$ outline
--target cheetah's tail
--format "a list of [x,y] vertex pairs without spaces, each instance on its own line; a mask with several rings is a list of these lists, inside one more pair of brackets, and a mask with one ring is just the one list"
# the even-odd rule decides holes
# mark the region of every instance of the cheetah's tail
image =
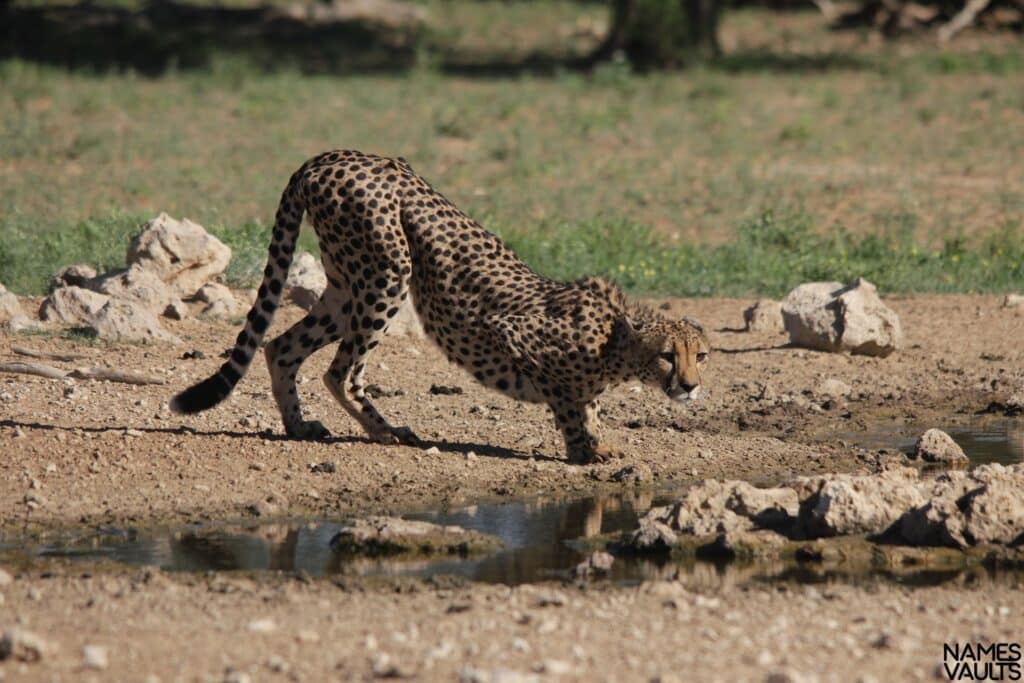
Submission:
[[256,300],[248,314],[245,327],[239,334],[228,361],[223,364],[215,374],[178,394],[171,400],[170,407],[173,412],[181,414],[193,414],[209,409],[227,398],[248,368],[276,311],[292,260],[305,209],[299,193],[305,166],[294,174],[283,193],[277,212],[264,275]]

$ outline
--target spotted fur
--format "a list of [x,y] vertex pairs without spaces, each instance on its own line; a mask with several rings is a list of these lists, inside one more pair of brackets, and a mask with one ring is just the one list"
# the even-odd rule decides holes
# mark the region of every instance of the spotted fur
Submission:
[[386,443],[416,443],[412,430],[390,426],[365,395],[363,376],[367,361],[410,291],[425,330],[453,362],[463,367],[484,385],[519,400],[549,404],[564,439],[571,462],[600,462],[614,453],[599,442],[596,398],[610,385],[636,377],[677,399],[697,398],[710,346],[701,327],[691,320],[668,320],[651,310],[629,302],[615,286],[593,277],[567,283],[544,278],[525,265],[501,240],[470,219],[411,169],[402,158],[391,159],[349,151],[333,151],[308,160],[291,178],[280,200],[263,281],[230,357],[213,376],[175,396],[170,405],[178,413],[193,413],[208,409],[226,398],[248,368],[279,304],[304,213],[308,214],[317,234],[329,286],[307,316],[264,347],[274,394],[287,434],[301,438],[323,438],[329,434],[319,421],[304,421],[295,386],[296,373],[309,354],[330,343],[341,342],[323,381],[334,397],[374,440]]

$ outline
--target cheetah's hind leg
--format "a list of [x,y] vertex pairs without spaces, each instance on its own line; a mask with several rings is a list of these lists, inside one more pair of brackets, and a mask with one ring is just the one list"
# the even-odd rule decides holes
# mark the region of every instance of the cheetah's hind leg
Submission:
[[304,421],[297,391],[295,378],[301,364],[316,350],[339,339],[343,335],[334,317],[350,298],[347,293],[329,286],[308,314],[284,333],[267,344],[265,352],[274,397],[279,409],[286,432],[289,436],[302,439],[321,439],[329,437],[330,433],[320,421]]
[[347,331],[328,370],[323,377],[325,385],[342,408],[361,425],[371,439],[384,444],[420,445],[421,441],[409,427],[394,427],[383,417],[365,394],[363,375],[369,357],[387,331],[388,325],[407,295],[407,282],[401,282],[379,287],[382,292],[401,290],[393,298],[375,295],[373,313],[368,316],[361,317],[356,313],[349,315],[342,311],[337,320],[339,327]]

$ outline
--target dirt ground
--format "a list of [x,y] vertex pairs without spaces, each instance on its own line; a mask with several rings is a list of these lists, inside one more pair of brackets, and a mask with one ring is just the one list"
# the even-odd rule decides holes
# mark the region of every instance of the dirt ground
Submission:
[[[304,365],[300,387],[308,418],[321,419],[336,436],[325,443],[283,439],[264,366],[256,362],[231,399],[215,410],[190,418],[170,414],[165,403],[172,394],[213,371],[238,330],[231,323],[190,320],[166,325],[186,343],[173,347],[102,344],[58,335],[0,336],[0,360],[18,360],[12,346],[88,355],[63,367],[102,364],[164,377],[167,385],[138,386],[0,374],[0,429],[5,475],[0,482],[0,544],[86,525],[138,526],[218,519],[395,513],[538,493],[570,493],[622,487],[611,476],[625,465],[647,465],[653,485],[713,477],[775,482],[793,474],[873,467],[881,455],[855,445],[859,434],[893,425],[950,426],[1024,391],[1024,316],[984,296],[916,296],[886,300],[902,317],[907,348],[884,360],[788,348],[783,335],[741,332],[744,299],[708,299],[655,302],[672,314],[694,315],[712,331],[714,350],[707,379],[708,396],[691,406],[677,405],[632,384],[614,389],[602,402],[607,440],[626,451],[623,460],[595,467],[568,466],[562,459],[560,440],[543,408],[515,403],[478,387],[422,339],[388,338],[366,373],[388,395],[375,402],[395,423],[409,425],[427,442],[423,449],[366,442],[318,381],[333,352],[325,349]],[[40,635],[51,648],[38,663],[0,662],[0,680],[242,680],[343,680],[405,674],[428,680],[487,680],[496,668],[521,675],[586,680],[760,680],[789,670],[791,680],[932,680],[942,660],[942,642],[1017,639],[1024,630],[1024,596],[1011,582],[910,589],[891,584],[785,587],[756,584],[709,588],[667,581],[631,587],[546,585],[520,588],[415,581],[347,586],[284,575],[198,576],[52,561],[6,566],[14,581],[0,587],[0,630],[16,626]],[[82,647],[90,643],[107,648],[107,669],[83,669]],[[851,385],[849,397],[829,400],[818,388],[829,377]],[[279,331],[302,314],[297,308],[285,308],[274,323]],[[316,473],[311,464],[335,462],[336,472]],[[460,388],[461,393],[431,393],[431,385]]]

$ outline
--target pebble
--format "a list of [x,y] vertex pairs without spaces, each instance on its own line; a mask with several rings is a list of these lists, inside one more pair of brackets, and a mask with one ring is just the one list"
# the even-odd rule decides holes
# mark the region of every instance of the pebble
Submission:
[[440,451],[438,447],[434,446],[431,447],[425,450],[426,455],[436,455],[440,454]]
[[14,628],[4,632],[0,639],[0,661],[8,659],[24,662],[35,662],[41,660],[49,648],[45,641],[36,634],[18,628]]
[[266,665],[269,670],[276,673],[286,673],[290,670],[290,666],[287,661],[280,656],[275,654],[271,654],[266,661]]
[[99,645],[85,645],[82,652],[83,660],[83,666],[88,669],[103,670],[107,668],[109,663],[107,648]]
[[434,395],[455,395],[463,393],[463,389],[458,386],[449,386],[434,384],[432,384],[429,390],[430,393]]
[[411,670],[392,660],[388,654],[384,653],[379,653],[374,659],[372,667],[372,673],[375,678],[408,678],[414,675]]
[[249,623],[247,627],[249,631],[257,633],[269,633],[277,629],[276,623],[270,618],[261,619],[255,620]]
[[566,675],[572,672],[572,665],[562,660],[549,659],[543,661],[536,670],[540,673],[550,674],[556,676],[561,676]]
[[465,460],[470,462],[475,461],[479,458],[478,457],[473,451],[470,451],[465,454]]
[[14,580],[12,575],[4,569],[0,567],[0,588],[11,584]]

